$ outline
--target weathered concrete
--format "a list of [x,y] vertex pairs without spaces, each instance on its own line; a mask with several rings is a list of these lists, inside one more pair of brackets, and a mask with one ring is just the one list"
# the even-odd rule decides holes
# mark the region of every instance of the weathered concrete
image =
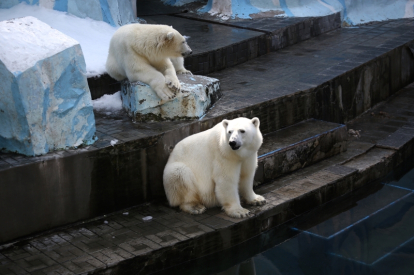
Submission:
[[[209,209],[202,215],[190,215],[162,204],[148,204],[128,209],[84,223],[64,228],[0,248],[1,274],[14,274],[58,272],[69,274],[95,273],[100,274],[146,274],[158,271],[183,262],[224,250],[245,241],[306,212],[313,208],[364,186],[372,180],[386,175],[403,162],[412,161],[414,154],[414,134],[409,140],[405,136],[397,135],[398,149],[384,149],[377,145],[385,143],[387,138],[378,137],[378,142],[367,142],[351,136],[347,151],[292,174],[282,177],[271,183],[259,186],[255,191],[266,198],[267,204],[260,206],[247,206],[254,215],[243,219],[234,219],[227,216],[218,208]],[[399,129],[410,129],[414,114],[407,114],[407,108],[402,108],[399,102],[404,101],[410,105],[414,99],[414,84],[389,102],[373,110],[374,114],[394,109],[394,112],[387,112],[391,117],[377,117],[375,122],[383,124],[390,122],[397,116],[402,124]],[[368,113],[353,122],[352,126],[357,126],[373,115]],[[152,216],[151,221],[142,221],[146,216]],[[367,130],[361,134],[361,139],[371,131]],[[398,115],[405,112],[404,118]]]
[[121,95],[123,107],[133,121],[138,122],[174,120],[185,120],[201,118],[221,96],[220,85],[219,80],[203,76],[191,75],[177,75],[181,85],[181,91],[177,93],[174,99],[167,102],[163,102],[152,89],[149,85],[141,82],[135,82],[123,81],[121,88]]

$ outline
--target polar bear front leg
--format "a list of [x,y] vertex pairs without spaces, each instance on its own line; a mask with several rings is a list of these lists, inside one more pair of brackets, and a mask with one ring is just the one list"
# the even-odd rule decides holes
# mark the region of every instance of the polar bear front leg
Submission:
[[239,185],[240,195],[245,199],[248,204],[255,205],[263,205],[267,202],[263,196],[255,194],[253,187],[254,178],[255,172],[257,165],[257,154],[244,161],[242,165],[240,176],[240,180]]
[[170,58],[171,61],[175,69],[177,75],[180,74],[186,74],[193,75],[190,70],[185,69],[184,64],[184,58],[182,57],[178,57],[176,58]]
[[129,64],[127,71],[126,69],[127,74],[127,78],[132,82],[140,81],[148,84],[163,101],[168,101],[174,98],[175,94],[167,87],[166,82],[164,75],[149,64],[145,62],[142,58],[136,57],[135,60],[131,60]]
[[163,67],[165,68],[163,73],[164,73],[165,78],[165,82],[169,89],[173,91],[174,93],[175,94],[181,91],[181,87],[180,83],[177,77],[175,69],[170,59],[166,59],[165,64]]
[[[238,178],[232,175],[231,177],[224,176],[220,176],[214,180],[216,185],[215,188],[215,194],[218,201],[227,215],[231,217],[238,218],[243,218],[249,215],[250,211],[246,209],[241,207],[238,191],[238,186],[237,182]],[[224,170],[223,173],[227,173]]]

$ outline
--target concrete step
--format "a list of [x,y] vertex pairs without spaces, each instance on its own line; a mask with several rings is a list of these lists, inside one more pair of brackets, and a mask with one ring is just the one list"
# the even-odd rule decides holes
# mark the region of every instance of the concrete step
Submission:
[[[164,24],[172,26],[184,35],[190,36],[188,42],[193,51],[192,55],[185,58],[185,67],[197,75],[204,75],[238,65],[262,55],[287,47],[329,31],[340,27],[340,14],[338,13],[326,16],[314,17],[280,18],[273,17],[269,18],[229,20],[225,23],[212,19],[202,19],[195,13],[179,13],[174,16],[170,15],[152,15],[151,11],[147,9],[148,15],[139,16],[150,24]],[[105,74],[101,76],[89,78],[88,81],[93,99],[99,98],[104,94],[111,94],[120,90],[119,83]]]
[[[162,172],[170,152],[177,142],[190,135],[210,128],[225,118],[229,119],[241,116],[260,118],[262,134],[268,134],[311,118],[343,124],[353,119],[394,94],[403,86],[414,80],[414,57],[411,51],[414,29],[411,19],[375,23],[358,28],[336,30],[290,47],[246,62],[236,67],[224,70],[215,75],[222,83],[223,96],[202,120],[152,123],[134,123],[124,114],[109,115],[96,113],[97,134],[99,139],[94,145],[82,148],[58,151],[39,157],[26,157],[10,153],[0,153],[0,220],[11,221],[1,228],[2,242],[47,229],[113,212],[142,203],[165,198],[162,183]],[[394,136],[411,138],[403,129]],[[390,133],[395,127],[381,127],[377,130]],[[396,148],[389,139],[382,148]],[[409,109],[397,117],[405,117],[413,111]],[[400,110],[410,105],[400,104],[393,108]],[[114,147],[110,142],[114,139],[119,141]],[[407,103],[412,100],[407,96]]]
[[328,158],[346,151],[348,135],[347,130],[345,125],[311,119],[271,133],[264,136],[264,141],[259,151],[259,161],[255,181],[259,184],[270,181],[281,176],[311,165],[321,160]]
[[[45,274],[55,272],[65,274],[150,274],[184,262],[225,250],[262,233],[329,201],[362,187],[373,180],[386,175],[400,164],[408,162],[411,168],[414,155],[414,129],[412,125],[414,114],[410,112],[414,95],[414,84],[374,111],[378,113],[386,110],[396,110],[389,113],[390,117],[374,117],[377,123],[387,123],[397,116],[402,125],[398,128],[406,130],[405,135],[395,135],[393,147],[384,148],[387,138],[379,138],[378,142],[361,140],[356,137],[350,137],[347,151],[316,163],[256,188],[256,192],[266,197],[267,204],[260,206],[246,206],[253,214],[250,218],[234,219],[225,215],[220,208],[213,208],[200,215],[189,215],[161,203],[150,203],[127,209],[86,222],[76,224],[0,247],[0,274]],[[370,116],[367,112],[360,119],[356,119],[354,125]],[[388,193],[387,200],[391,197],[397,198],[401,193]],[[396,132],[390,129],[381,129],[391,135]],[[370,129],[361,133],[362,137],[369,134]],[[152,216],[151,221],[146,221],[142,218]],[[400,101],[405,101],[407,106],[401,105]],[[302,225],[304,229],[310,228]],[[379,198],[382,205],[383,200]]]

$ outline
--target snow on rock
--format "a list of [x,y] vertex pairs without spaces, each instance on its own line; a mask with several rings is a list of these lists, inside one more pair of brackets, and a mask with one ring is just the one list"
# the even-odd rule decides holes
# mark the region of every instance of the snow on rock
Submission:
[[68,37],[32,16],[0,22],[0,149],[20,153],[26,155],[41,155],[53,150],[94,143],[95,123],[90,92],[85,74],[85,63],[80,45],[73,39]]
[[133,0],[74,0],[8,0],[0,0],[0,8],[10,8],[20,3],[39,6],[49,9],[53,9],[59,11],[67,12],[81,18],[89,18],[100,21],[103,21],[113,26],[119,26],[133,22],[136,22],[133,7]]
[[178,75],[182,89],[173,100],[164,103],[147,84],[140,82],[135,82],[123,81],[121,87],[121,95],[123,107],[130,117],[135,121],[154,121],[201,118],[211,106],[221,97],[220,84],[218,80],[213,78],[203,76],[191,75]]
[[[35,65],[35,63],[50,56],[54,55],[72,46],[79,44],[77,41],[52,28],[33,17],[29,16],[18,20],[9,20],[1,23],[0,30],[2,34],[1,39],[6,42],[1,44],[0,58],[8,69],[12,72],[22,72]],[[50,37],[54,37],[54,39],[50,39]]]
[[[86,73],[87,77],[97,76],[106,73],[105,64],[108,53],[110,40],[117,27],[113,27],[106,23],[105,22],[93,20],[89,18],[82,19],[63,12],[52,10],[39,6],[31,6],[23,3],[8,9],[0,9],[0,21],[1,21],[28,16],[32,16],[49,25],[53,28],[74,39],[80,43],[84,56],[86,64]],[[48,39],[49,43],[57,43],[50,39]]]

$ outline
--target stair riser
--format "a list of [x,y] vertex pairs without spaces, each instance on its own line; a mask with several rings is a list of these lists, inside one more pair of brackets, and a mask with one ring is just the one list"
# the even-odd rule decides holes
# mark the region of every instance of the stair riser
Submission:
[[267,155],[259,157],[258,167],[255,178],[256,184],[261,184],[272,180],[281,176],[311,165],[322,160],[344,152],[347,148],[347,141],[348,135],[346,126],[341,126],[337,128],[325,133],[308,139],[299,143]]

